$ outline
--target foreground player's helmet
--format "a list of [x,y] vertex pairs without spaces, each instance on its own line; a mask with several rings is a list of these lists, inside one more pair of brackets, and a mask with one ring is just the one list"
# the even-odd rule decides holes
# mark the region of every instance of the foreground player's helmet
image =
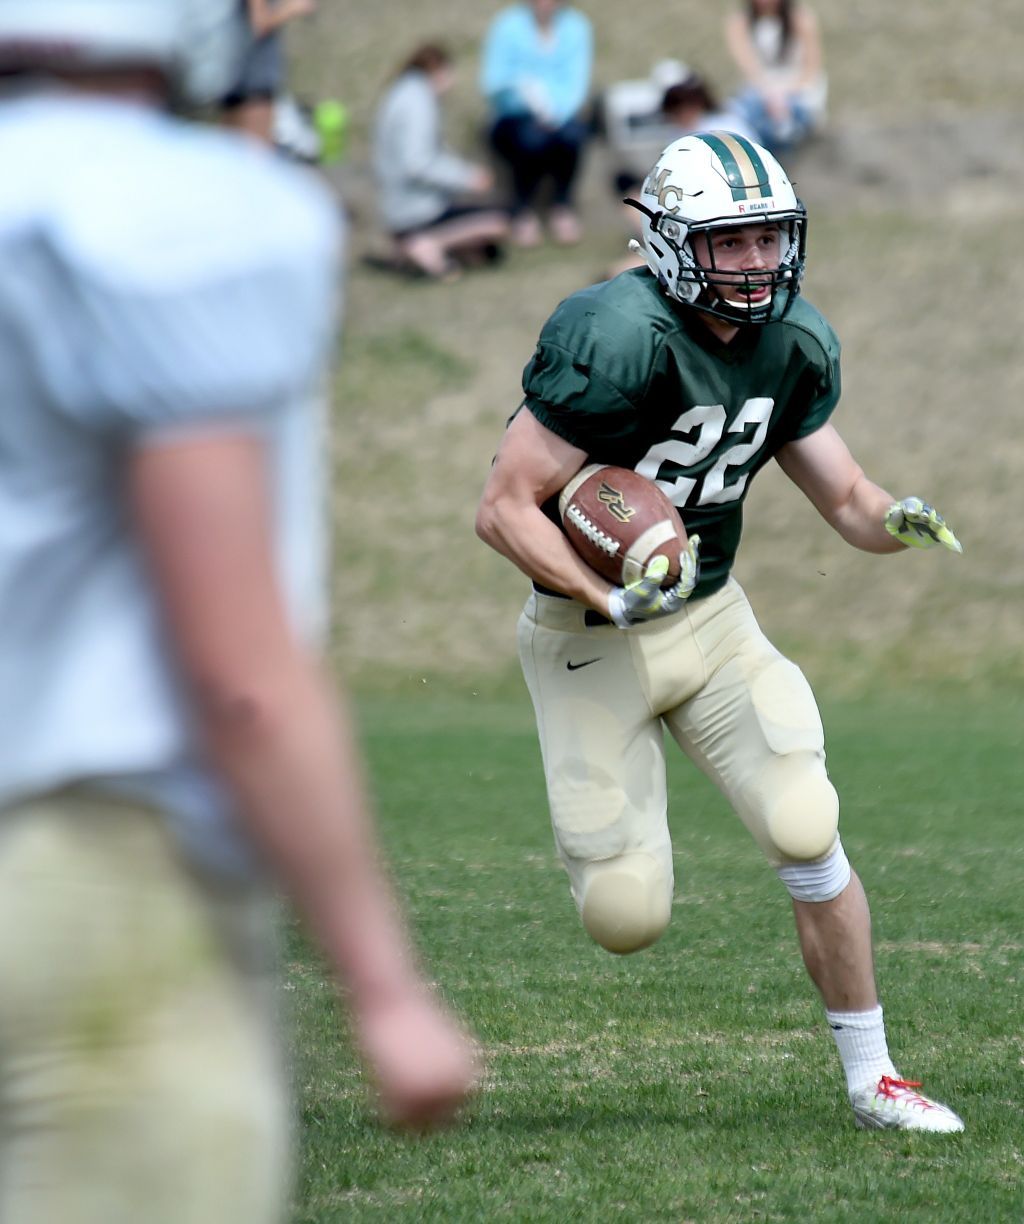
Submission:
[[[736,323],[763,323],[783,316],[798,295],[804,268],[806,212],[784,170],[771,153],[744,137],[723,130],[689,135],[669,144],[645,180],[639,199],[626,201],[642,213],[642,243],[631,244],[646,261],[666,293],[679,302]],[[781,259],[777,269],[729,277],[733,285],[770,286],[770,296],[761,302],[726,301],[714,288],[716,270],[709,237],[717,230],[768,223],[780,227]],[[695,234],[709,234],[706,262],[700,262],[691,239]]]
[[0,0],[0,72],[88,71],[151,66],[162,70],[174,92],[185,102],[196,104],[213,101],[227,91],[240,62],[243,30],[239,17],[237,0]]

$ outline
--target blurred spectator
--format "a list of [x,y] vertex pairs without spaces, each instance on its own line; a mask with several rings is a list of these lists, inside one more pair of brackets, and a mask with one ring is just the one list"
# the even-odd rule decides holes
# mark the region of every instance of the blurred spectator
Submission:
[[728,131],[753,138],[752,130],[743,118],[735,110],[721,107],[710,85],[696,73],[691,73],[686,79],[668,87],[662,100],[661,109],[666,123],[680,136],[694,132],[719,130]]
[[493,20],[485,37],[480,82],[492,112],[491,143],[496,153],[509,167],[512,192],[512,238],[519,246],[535,246],[541,239],[540,223],[534,208],[542,185],[550,183],[552,193],[548,221],[553,238],[560,243],[574,243],[580,238],[580,224],[572,203],[582,149],[591,129],[581,114],[588,97],[592,60],[592,25],[582,13],[555,0],[532,0],[503,9]]
[[818,20],[810,6],[790,0],[748,0],[743,9],[727,15],[725,30],[727,46],[746,84],[733,100],[733,107],[754,127],[758,141],[777,153],[792,150],[825,121],[827,97],[827,80]]
[[347,996],[356,1033],[388,1119],[417,1127],[449,1117],[473,1079],[472,1051],[419,972],[379,857],[352,729],[315,645],[326,622],[322,387],[334,341],[341,238],[333,199],[308,175],[247,142],[173,118],[170,97],[220,98],[234,60],[230,0],[0,0],[0,264],[0,778],[0,1221],[10,1224],[272,1224],[286,1215],[292,1125],[276,1010],[273,878],[289,891]]
[[239,0],[246,31],[245,49],[237,76],[221,103],[224,123],[272,144],[275,137],[275,105],[285,90],[286,64],[283,42],[283,29],[290,21],[315,14],[317,0],[250,0]]
[[[753,129],[737,111],[721,107],[712,86],[697,72],[686,68],[684,76],[666,88],[660,102],[657,127],[652,126],[663,146],[680,137],[698,131],[721,130],[734,132],[752,139],[757,139]],[[615,172],[614,187],[617,194],[622,195],[635,191],[644,180],[631,165]],[[635,218],[638,231],[640,214],[630,208],[631,218]]]
[[[656,118],[643,116],[635,128],[644,133],[640,148],[646,148],[653,136],[664,146],[681,137],[697,131],[722,130],[753,138],[753,132],[745,120],[734,111],[721,108],[711,85],[700,74],[680,64],[682,75],[665,89]],[[636,172],[636,150],[630,150],[631,156],[628,163],[622,162],[614,176],[613,187],[618,199],[640,191],[644,176]],[[627,269],[643,265],[645,261],[634,251],[614,264],[607,273],[609,278]],[[623,209],[626,226],[633,237],[639,237],[643,215],[634,208],[627,206]],[[615,105],[610,90],[606,100],[605,124],[606,134],[617,129],[609,127],[611,117],[607,112],[607,104]],[[663,77],[667,69],[665,64],[658,66]],[[628,122],[624,128],[619,123],[618,129],[629,131]]]
[[444,145],[441,100],[455,80],[448,50],[436,44],[424,44],[413,53],[400,70],[378,106],[373,133],[373,162],[378,187],[379,213],[394,241],[398,257],[428,276],[444,279],[457,272],[456,257],[494,259],[508,230],[507,215],[494,204],[459,200],[460,195],[485,193],[493,187],[492,171],[462,159]]

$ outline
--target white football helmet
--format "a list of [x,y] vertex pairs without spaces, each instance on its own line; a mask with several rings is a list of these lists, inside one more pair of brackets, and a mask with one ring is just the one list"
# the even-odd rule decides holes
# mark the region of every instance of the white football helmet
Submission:
[[162,69],[175,93],[185,102],[196,104],[214,101],[229,89],[240,63],[245,29],[237,0],[0,0],[0,71],[93,70],[108,68],[152,66]]
[[[643,213],[642,242],[629,245],[643,257],[666,293],[679,302],[736,323],[764,323],[784,315],[799,293],[804,268],[806,212],[784,170],[772,154],[748,139],[728,131],[689,134],[667,146],[644,182],[639,200],[625,201]],[[769,223],[780,227],[781,259],[777,269],[753,273],[738,282],[734,274],[729,280],[753,288],[769,283],[771,291],[766,300],[755,302],[727,300],[716,291],[714,257],[709,241],[705,265],[699,261],[690,236],[722,229]]]

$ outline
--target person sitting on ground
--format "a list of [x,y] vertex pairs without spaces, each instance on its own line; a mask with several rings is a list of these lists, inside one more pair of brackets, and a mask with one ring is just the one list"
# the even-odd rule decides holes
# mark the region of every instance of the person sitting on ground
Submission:
[[[726,131],[751,139],[756,139],[752,128],[737,112],[721,107],[712,86],[696,71],[687,70],[686,75],[665,88],[660,107],[665,139],[678,139],[694,132]],[[644,179],[629,168],[622,168],[615,174],[613,186],[618,198],[635,195],[640,191]],[[614,264],[608,272],[609,278],[632,267],[642,266],[644,261],[641,255],[631,249],[630,253]],[[642,215],[634,207],[623,204],[627,227],[633,239],[640,238]]]
[[[663,123],[663,133],[666,140],[676,139],[695,132],[723,130],[756,140],[754,129],[737,111],[720,105],[713,87],[696,71],[688,70],[685,76],[667,86],[661,99],[660,112]],[[618,196],[628,195],[640,189],[643,178],[631,169],[622,168],[615,174],[614,188]],[[628,211],[631,228],[639,232],[639,214],[632,207]]]
[[592,61],[592,27],[586,15],[555,0],[532,0],[503,9],[491,24],[484,43],[480,85],[494,116],[489,139],[496,153],[510,168],[512,196],[512,239],[520,246],[536,246],[541,240],[541,227],[534,207],[542,185],[550,181],[552,192],[548,222],[555,241],[568,244],[580,240],[580,224],[573,207],[573,192],[590,126],[580,115],[588,96]]
[[493,173],[487,168],[465,160],[443,145],[441,99],[455,81],[451,58],[444,46],[424,43],[406,60],[378,105],[373,129],[373,164],[379,192],[381,216],[394,241],[399,260],[431,278],[446,279],[458,273],[457,257],[483,256],[493,261],[507,233],[507,215],[495,205],[463,196],[480,196],[493,188]]
[[827,99],[827,83],[818,21],[810,6],[791,0],[748,0],[742,11],[733,11],[726,19],[726,44],[746,83],[731,104],[757,132],[759,141],[777,154],[791,151],[824,123]]

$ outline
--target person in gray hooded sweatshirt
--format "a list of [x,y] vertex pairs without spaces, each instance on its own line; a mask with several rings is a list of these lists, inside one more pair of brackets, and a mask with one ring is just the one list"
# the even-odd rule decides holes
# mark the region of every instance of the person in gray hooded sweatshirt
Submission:
[[484,198],[494,185],[493,172],[454,153],[444,142],[441,100],[455,79],[449,52],[438,44],[423,44],[406,60],[384,95],[376,112],[373,135],[373,157],[381,220],[394,241],[396,258],[429,277],[445,280],[458,273],[457,257],[493,256],[507,234],[507,214]]

